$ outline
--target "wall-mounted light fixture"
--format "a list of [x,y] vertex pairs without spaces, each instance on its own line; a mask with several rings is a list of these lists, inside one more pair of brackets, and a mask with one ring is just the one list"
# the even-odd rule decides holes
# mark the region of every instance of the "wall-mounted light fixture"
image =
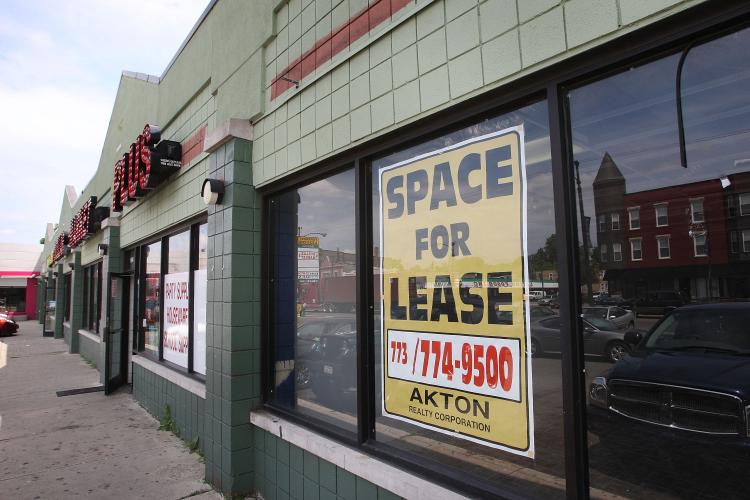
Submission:
[[75,264],[73,263],[68,263],[68,265],[69,269],[73,270],[75,268]]
[[98,248],[98,252],[100,256],[104,256],[107,255],[108,250],[108,246],[109,245],[100,243],[97,248]]
[[221,202],[225,190],[224,181],[217,179],[205,179],[202,185],[201,192],[201,196],[206,205],[214,205]]

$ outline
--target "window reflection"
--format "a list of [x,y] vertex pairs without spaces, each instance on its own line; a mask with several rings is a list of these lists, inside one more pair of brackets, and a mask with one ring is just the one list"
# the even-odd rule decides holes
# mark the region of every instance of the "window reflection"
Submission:
[[[519,456],[427,429],[382,415],[383,367],[381,363],[381,298],[378,290],[375,297],[374,338],[376,358],[375,380],[376,440],[393,448],[407,459],[411,456],[434,462],[436,468],[444,469],[446,463],[465,480],[467,473],[490,490],[494,487],[526,496],[546,497],[562,497],[565,493],[564,457],[563,450],[560,348],[561,336],[567,333],[560,323],[557,294],[558,284],[552,184],[546,102],[540,102],[374,160],[372,165],[373,187],[373,239],[380,242],[379,191],[380,170],[401,161],[476,137],[522,124],[524,128],[528,208],[527,212],[528,264],[529,269],[531,342],[528,347],[532,357],[535,440],[537,444],[535,459]],[[405,305],[402,309],[387,312],[394,320],[418,313],[410,310],[407,292],[433,283],[424,284],[415,277],[406,287],[391,283],[387,290],[393,302]],[[484,307],[462,308],[457,321],[466,324],[480,323],[484,314]],[[509,311],[496,310],[492,323],[501,323],[513,321]],[[420,304],[416,309],[431,317],[434,311]],[[462,287],[470,289],[471,276],[463,275]],[[373,259],[376,264],[380,261],[380,248],[373,248]],[[502,229],[502,214],[498,214],[498,230]],[[380,283],[380,276],[376,274],[373,279],[376,284]],[[478,316],[461,318],[464,313]],[[436,222],[446,219],[437,214]]]
[[[632,314],[634,325],[623,334],[621,359],[611,366],[588,357],[590,470],[592,488],[634,497],[673,497],[730,498],[744,495],[741,481],[750,462],[745,452],[750,438],[747,423],[750,340],[746,326],[750,320],[750,218],[750,153],[747,127],[750,105],[747,83],[750,76],[750,30],[744,30],[692,48],[685,61],[682,83],[688,168],[680,165],[676,126],[675,79],[678,55],[670,56],[570,92],[574,155],[584,191],[578,219],[627,216],[626,231],[611,231],[599,225],[591,236],[600,252],[582,253],[583,267],[593,279],[579,278],[585,307],[616,305]],[[630,249],[621,260],[599,258],[601,251],[618,245]],[[601,339],[600,334],[583,325],[587,343]],[[579,227],[579,239],[584,239],[585,227]]]
[[156,242],[144,247],[146,266],[144,317],[145,349],[155,355],[158,355],[159,349],[160,325],[160,300],[161,278],[161,242]]
[[278,195],[271,200],[272,235],[274,250],[273,273],[276,285],[272,302],[273,312],[275,365],[275,387],[273,401],[281,406],[324,420],[351,431],[356,429],[357,340],[356,313],[356,253],[354,207],[354,170],[349,170],[297,189]]

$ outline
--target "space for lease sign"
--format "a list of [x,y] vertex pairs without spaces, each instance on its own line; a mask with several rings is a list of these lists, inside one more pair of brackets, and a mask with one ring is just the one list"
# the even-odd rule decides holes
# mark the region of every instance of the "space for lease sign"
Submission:
[[450,435],[529,457],[534,457],[531,363],[526,354],[529,340],[526,260],[526,199],[523,125],[481,136],[392,165],[379,171],[382,317],[383,414]]

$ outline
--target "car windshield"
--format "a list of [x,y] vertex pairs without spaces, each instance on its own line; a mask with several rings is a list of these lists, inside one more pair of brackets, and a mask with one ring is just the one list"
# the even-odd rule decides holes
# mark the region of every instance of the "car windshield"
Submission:
[[677,310],[667,317],[656,327],[647,340],[645,348],[655,350],[679,351],[697,349],[745,354],[750,354],[750,333],[747,326],[750,322],[750,308],[746,309],[711,309]]

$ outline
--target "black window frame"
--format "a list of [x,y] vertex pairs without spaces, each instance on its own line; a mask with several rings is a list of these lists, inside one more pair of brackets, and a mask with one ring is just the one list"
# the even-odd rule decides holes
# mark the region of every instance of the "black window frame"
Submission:
[[[133,325],[137,325],[137,333],[134,337],[133,346],[133,352],[159,363],[177,372],[205,383],[206,375],[194,371],[193,353],[194,349],[194,303],[195,273],[199,265],[199,227],[208,222],[208,215],[204,213],[182,224],[171,227],[162,231],[155,236],[124,249],[125,255],[134,255],[134,276],[135,281],[134,290]],[[190,250],[189,263],[189,296],[188,343],[188,367],[183,367],[164,359],[163,354],[164,312],[164,277],[168,270],[169,238],[189,231],[189,246]],[[145,349],[145,331],[142,326],[145,313],[146,261],[146,252],[142,249],[157,242],[161,243],[160,252],[159,318],[159,335],[158,356]]]
[[[729,0],[724,2],[710,1],[689,8],[512,82],[495,91],[490,91],[333,156],[301,171],[273,182],[259,189],[262,199],[262,305],[261,309],[262,351],[262,393],[265,407],[309,428],[356,446],[364,451],[468,495],[515,495],[507,491],[499,491],[460,477],[448,466],[428,466],[418,457],[393,451],[374,440],[374,352],[366,337],[373,331],[371,188],[369,164],[372,159],[439,136],[490,116],[508,112],[540,99],[546,99],[549,113],[550,139],[555,213],[560,214],[556,223],[560,312],[561,324],[570,326],[561,339],[566,494],[568,498],[589,498],[589,470],[586,413],[586,385],[582,334],[584,326],[579,314],[581,310],[578,228],[569,109],[566,96],[569,91],[648,62],[678,53],[693,44],[703,43],[750,25],[750,4]],[[356,179],[356,230],[358,261],[357,277],[358,369],[358,436],[354,442],[330,426],[274,406],[268,398],[272,386],[272,333],[269,327],[272,276],[270,272],[270,196],[326,177],[354,163]]]
[[103,297],[102,296],[102,283],[103,259],[98,259],[83,266],[81,272],[83,283],[83,296],[82,319],[81,328],[90,333],[101,335],[101,310]]
[[65,304],[64,317],[63,315],[64,322],[69,322],[71,318],[71,312],[72,308],[71,304],[72,300],[72,271],[64,274],[64,286]]

